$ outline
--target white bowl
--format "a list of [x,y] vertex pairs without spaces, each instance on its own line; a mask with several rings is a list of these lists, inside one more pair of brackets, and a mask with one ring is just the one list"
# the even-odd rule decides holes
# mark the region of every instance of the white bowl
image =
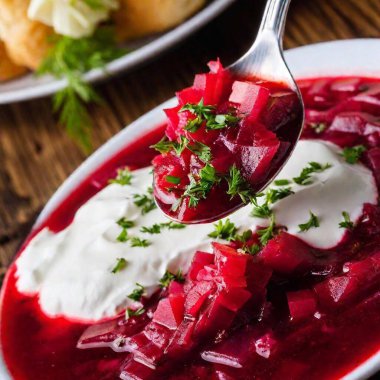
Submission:
[[[380,77],[380,67],[375,63],[380,62],[380,39],[356,39],[314,44],[285,51],[285,58],[293,74],[297,79],[321,76],[344,76],[355,75],[371,77]],[[81,181],[92,173],[105,161],[112,157],[130,142],[152,130],[166,119],[161,109],[171,107],[176,103],[174,97],[141,117],[113,137],[93,154],[82,164],[77,169],[61,186],[49,201],[38,218],[33,228],[38,228],[69,193],[79,185]],[[354,380],[365,379],[380,370],[380,351],[343,377],[347,380]],[[0,380],[11,380],[3,361],[0,356]]]

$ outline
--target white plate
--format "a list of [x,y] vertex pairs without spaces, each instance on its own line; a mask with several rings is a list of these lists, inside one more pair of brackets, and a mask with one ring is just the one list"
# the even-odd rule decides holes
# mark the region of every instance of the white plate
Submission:
[[[356,39],[316,44],[290,50],[285,53],[286,60],[296,79],[319,76],[345,76],[349,75],[372,76],[380,77],[380,68],[375,66],[380,60],[380,39]],[[87,177],[106,161],[126,146],[126,141],[130,142],[152,130],[166,119],[161,109],[173,106],[176,99],[171,99],[149,112],[128,126],[112,138],[83,163],[61,186],[47,204],[33,227],[38,228],[67,195],[80,184],[83,179]],[[380,370],[380,351],[350,373],[345,376],[344,380],[363,380]],[[11,380],[3,364],[0,357],[0,380]]]
[[[178,43],[182,41],[218,15],[231,4],[236,0],[214,0],[188,20],[171,30],[158,36],[141,39],[129,46],[134,50],[130,53],[123,56],[107,64],[105,70],[101,69],[91,70],[84,75],[85,80],[89,82],[94,82],[106,79],[108,77],[133,68],[151,59]],[[37,78],[31,73],[16,79],[0,84],[0,104],[6,104],[18,101],[23,101],[53,94],[63,88],[66,84],[66,80],[58,80],[49,76]]]

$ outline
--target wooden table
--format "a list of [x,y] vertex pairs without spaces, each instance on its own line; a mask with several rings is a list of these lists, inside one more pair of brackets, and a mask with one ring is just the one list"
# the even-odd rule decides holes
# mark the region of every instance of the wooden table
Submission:
[[[0,107],[0,274],[4,273],[19,245],[25,237],[38,213],[63,180],[84,160],[85,156],[66,135],[52,114],[50,99],[43,99]],[[217,19],[175,49],[143,67],[99,86],[98,90],[106,100],[104,106],[91,106],[91,113],[95,122],[94,137],[94,144],[97,148],[126,125],[144,113],[173,95],[174,91],[189,84],[196,72],[207,70],[205,64],[209,60],[219,56],[226,65],[232,62],[248,48],[254,38],[265,2],[257,0],[237,0],[235,4]],[[380,37],[380,0],[293,0],[285,33],[285,47],[289,48],[321,41],[360,37]]]

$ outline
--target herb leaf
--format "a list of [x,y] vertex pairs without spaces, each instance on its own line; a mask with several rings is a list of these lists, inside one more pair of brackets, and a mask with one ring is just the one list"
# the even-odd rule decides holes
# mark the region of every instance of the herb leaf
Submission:
[[147,194],[135,194],[134,197],[134,204],[142,209],[141,210],[142,215],[144,215],[157,208],[156,204],[153,197],[153,191],[152,187],[148,187]]
[[210,162],[212,157],[211,155],[211,151],[210,147],[200,142],[196,142],[192,144],[187,146],[187,147],[190,151],[198,156],[201,161],[205,163],[209,163]]
[[127,318],[132,317],[140,316],[145,313],[145,309],[144,308],[140,308],[136,310],[128,309],[127,308],[126,317],[129,317]]
[[178,270],[177,274],[173,274],[173,273],[167,270],[159,282],[161,287],[164,288],[169,286],[169,285],[172,281],[176,281],[182,283],[186,280],[185,279],[182,274],[182,270]]
[[270,223],[268,227],[261,229],[257,230],[257,233],[259,236],[260,243],[264,246],[268,243],[269,240],[273,238],[274,234],[275,222],[275,218],[273,213],[270,218]]
[[[66,87],[55,94],[53,100],[53,107],[55,112],[60,112],[59,120],[65,126],[70,137],[73,138],[87,153],[91,148],[91,142],[90,133],[92,126],[92,122],[91,117],[85,105],[91,102],[100,102],[100,98],[90,85],[83,80],[82,74],[89,70],[96,68],[104,68],[108,62],[125,54],[127,50],[117,47],[115,39],[115,35],[112,29],[108,27],[99,27],[92,36],[80,38],[73,38],[65,36],[54,36],[51,40],[51,47],[47,55],[36,72],[37,75],[42,75],[49,74],[59,79],[66,79],[67,83]],[[93,2],[97,0],[87,0]]]
[[311,123],[310,126],[317,134],[320,134],[325,131],[327,127],[326,123],[320,122],[318,123]]
[[255,195],[250,188],[248,183],[243,176],[238,168],[234,165],[230,168],[229,175],[226,179],[228,186],[227,194],[231,195],[231,198],[238,195],[244,203],[248,203],[253,199]]
[[182,198],[189,197],[189,207],[196,207],[201,199],[206,199],[207,195],[213,186],[220,181],[220,178],[217,176],[215,168],[210,164],[206,164],[199,172],[199,178],[197,179],[193,176],[190,177],[190,182],[185,191]]
[[294,177],[293,180],[296,183],[304,186],[313,183],[311,179],[311,175],[314,173],[319,173],[331,168],[331,164],[327,163],[323,165],[317,162],[309,162],[308,166],[307,166],[303,169],[298,177]]
[[142,239],[138,237],[131,237],[130,240],[131,247],[142,247],[144,248],[149,246],[152,244],[149,240],[145,239]]
[[107,182],[111,183],[115,183],[121,185],[130,185],[132,180],[133,176],[132,172],[126,167],[117,170],[117,174],[116,178],[112,179],[111,179]]
[[300,229],[300,232],[304,232],[307,231],[312,228],[318,228],[320,225],[318,217],[310,211],[309,210],[310,215],[310,219],[306,222],[298,225]]
[[127,267],[128,263],[124,258],[118,258],[117,261],[116,265],[114,267],[111,272],[115,274],[121,271]]
[[352,164],[356,164],[360,159],[362,154],[367,150],[365,146],[361,145],[356,145],[358,146],[344,148],[342,152],[342,155],[347,163]]
[[235,240],[237,229],[234,223],[233,223],[229,221],[231,220],[227,219],[225,221],[221,220],[214,224],[214,231],[207,235],[210,237],[223,239],[229,241]]
[[348,229],[350,230],[354,228],[354,223],[351,221],[350,216],[345,210],[344,212],[343,210],[342,215],[344,219],[343,221],[339,223],[339,227],[342,228]]
[[284,179],[279,179],[274,181],[274,185],[279,186],[285,186],[290,184],[291,182],[290,180]]
[[145,291],[145,287],[138,283],[136,283],[137,288],[136,288],[128,295],[128,299],[129,298],[135,301],[140,301],[140,300],[143,295]]
[[177,185],[181,182],[181,178],[179,177],[168,175],[167,175],[165,179],[166,179],[167,182]]

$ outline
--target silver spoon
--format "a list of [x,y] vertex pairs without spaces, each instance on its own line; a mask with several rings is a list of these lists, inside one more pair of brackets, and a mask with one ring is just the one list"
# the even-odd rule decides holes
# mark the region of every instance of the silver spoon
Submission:
[[[283,56],[283,46],[282,41],[287,12],[290,4],[290,0],[268,0],[265,9],[262,21],[255,41],[250,49],[239,59],[227,68],[235,77],[252,78],[256,81],[266,81],[280,83],[295,93],[298,99],[298,103],[294,104],[294,112],[298,115],[296,123],[292,124],[291,131],[286,131],[288,139],[291,144],[285,155],[276,163],[276,167],[269,169],[264,181],[259,183],[257,188],[254,189],[255,192],[260,192],[270,184],[283,167],[289,158],[300,136],[302,129],[304,117],[304,108],[303,103],[299,89],[291,74]],[[184,220],[168,213],[156,198],[158,206],[172,219],[184,223],[201,223],[212,222],[228,215],[240,207],[244,206],[244,202],[231,204],[230,208],[226,207],[221,211],[215,210],[207,215],[198,215],[190,220]]]

